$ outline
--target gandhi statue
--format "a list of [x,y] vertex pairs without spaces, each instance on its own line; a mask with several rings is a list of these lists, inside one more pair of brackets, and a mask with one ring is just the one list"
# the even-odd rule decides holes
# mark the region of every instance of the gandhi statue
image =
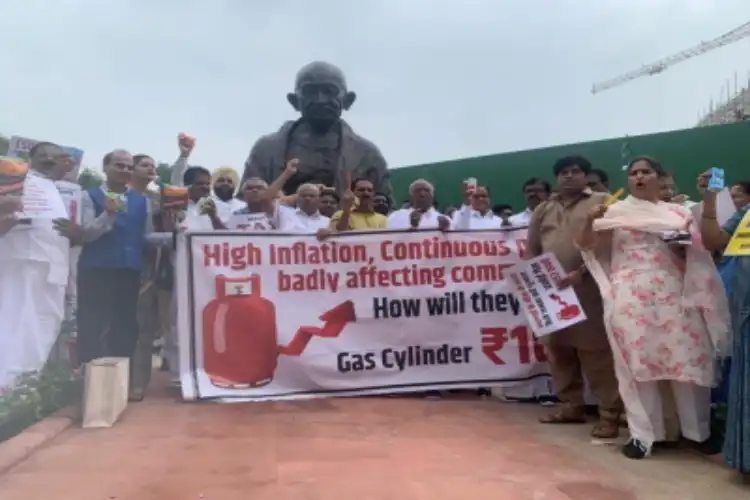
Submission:
[[303,67],[297,74],[294,92],[287,95],[287,101],[302,115],[298,120],[285,122],[278,131],[261,137],[252,148],[246,161],[243,181],[250,177],[259,177],[269,183],[281,175],[287,161],[293,158],[299,159],[298,172],[284,185],[284,191],[289,194],[296,192],[297,188],[304,183],[322,184],[335,187],[341,195],[347,190],[346,181],[365,178],[373,183],[376,193],[391,198],[391,189],[387,165],[380,151],[373,143],[354,133],[352,129],[341,117],[342,111],[350,109],[356,98],[356,93],[348,91],[344,74],[337,66],[324,62],[313,62]]

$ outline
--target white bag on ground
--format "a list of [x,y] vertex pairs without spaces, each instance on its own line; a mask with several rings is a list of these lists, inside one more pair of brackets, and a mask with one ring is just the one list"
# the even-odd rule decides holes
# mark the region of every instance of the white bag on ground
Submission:
[[129,384],[129,358],[106,357],[93,360],[86,365],[83,401],[83,409],[82,428],[108,428],[115,424],[127,405]]

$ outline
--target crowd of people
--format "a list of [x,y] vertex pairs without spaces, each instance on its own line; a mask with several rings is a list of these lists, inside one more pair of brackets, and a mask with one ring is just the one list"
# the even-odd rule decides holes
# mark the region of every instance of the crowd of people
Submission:
[[[290,160],[281,176],[270,184],[252,176],[241,184],[234,168],[209,169],[188,164],[196,141],[182,134],[178,139],[179,156],[171,171],[171,185],[153,189],[157,165],[152,157],[115,150],[103,157],[104,185],[81,192],[75,204],[55,199],[56,185],[74,165],[58,145],[40,142],[32,149],[27,171],[10,159],[0,163],[0,387],[8,387],[22,373],[42,367],[58,337],[62,321],[75,309],[77,364],[108,356],[132,358],[131,370],[151,369],[151,347],[145,351],[149,362],[139,363],[137,311],[144,255],[157,248],[156,285],[165,292],[163,332],[164,366],[179,384],[177,303],[168,293],[173,285],[174,244],[182,230],[281,231],[330,238],[339,232],[382,229],[495,230],[527,228],[527,252],[530,257],[553,252],[568,273],[557,286],[574,288],[588,320],[544,338],[558,405],[540,420],[547,424],[586,423],[586,388],[598,404],[598,420],[591,433],[598,438],[616,438],[626,423],[630,436],[622,451],[630,459],[641,459],[683,437],[704,453],[719,453],[722,446],[728,464],[747,475],[750,467],[750,258],[721,256],[750,206],[750,182],[739,182],[724,192],[707,189],[708,173],[697,178],[701,201],[692,202],[674,192],[674,180],[654,158],[635,158],[625,169],[628,196],[618,202],[609,192],[609,176],[578,155],[559,159],[552,168],[557,186],[533,177],[521,185],[527,205],[517,213],[507,204],[492,205],[490,186],[466,181],[463,206],[438,208],[432,183],[420,178],[409,185],[409,198],[398,208],[365,178],[345,182],[350,188],[341,194],[326,186],[303,182],[294,193],[284,193],[284,185],[297,174],[296,160]],[[43,192],[47,210],[66,210],[66,216],[49,219],[23,218],[31,192]],[[532,383],[503,389],[506,398],[537,398],[550,392],[545,384]],[[728,407],[725,442],[711,432],[711,405],[724,404]],[[730,195],[733,208],[728,220],[720,221],[716,200]],[[142,400],[144,387],[132,383],[131,400]]]

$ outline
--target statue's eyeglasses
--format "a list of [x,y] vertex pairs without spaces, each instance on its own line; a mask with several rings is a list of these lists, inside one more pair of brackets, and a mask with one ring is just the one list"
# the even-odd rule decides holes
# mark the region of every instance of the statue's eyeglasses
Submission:
[[336,85],[329,83],[307,83],[300,86],[300,92],[303,97],[310,98],[321,96],[329,97],[330,98],[341,96],[341,89]]

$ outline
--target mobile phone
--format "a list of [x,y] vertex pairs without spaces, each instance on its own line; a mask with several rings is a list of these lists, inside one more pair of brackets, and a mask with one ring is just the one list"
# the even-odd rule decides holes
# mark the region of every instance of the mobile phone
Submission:
[[468,192],[472,192],[472,193],[476,191],[478,184],[478,182],[476,178],[471,177],[465,180],[466,189]]
[[722,191],[725,187],[725,173],[723,168],[711,168],[709,177],[708,182],[708,189],[712,191]]

